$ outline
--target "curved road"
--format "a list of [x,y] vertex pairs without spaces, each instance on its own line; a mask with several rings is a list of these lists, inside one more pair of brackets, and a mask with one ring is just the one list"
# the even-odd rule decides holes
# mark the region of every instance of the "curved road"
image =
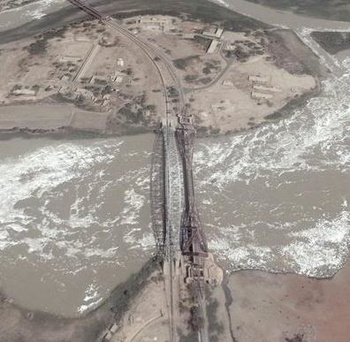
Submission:
[[[119,33],[130,40],[140,48],[150,60],[156,69],[160,77],[161,82],[164,89],[164,96],[166,107],[166,121],[168,126],[168,116],[170,112],[169,104],[170,104],[167,92],[167,86],[165,78],[162,71],[162,67],[155,61],[155,57],[158,57],[160,61],[162,61],[174,82],[176,87],[180,85],[175,73],[173,73],[172,66],[167,63],[167,59],[164,59],[164,55],[159,53],[159,50],[156,50],[145,41],[138,38],[128,30],[119,25],[114,19],[105,22]],[[173,274],[172,259],[173,251],[171,246],[168,246],[169,249],[170,259],[166,264],[169,274],[165,281],[165,286],[169,301],[169,305],[168,309],[169,313],[169,328],[170,342],[176,342],[176,334],[174,318],[174,308],[176,304],[174,301],[173,278]],[[184,94],[181,88],[178,89],[180,97],[179,101],[180,109],[184,104],[184,98],[180,95]],[[165,185],[167,193],[169,191],[169,185],[166,178]],[[169,170],[165,173],[169,176]],[[169,167],[167,162],[165,167]],[[167,135],[164,139],[168,140]]]

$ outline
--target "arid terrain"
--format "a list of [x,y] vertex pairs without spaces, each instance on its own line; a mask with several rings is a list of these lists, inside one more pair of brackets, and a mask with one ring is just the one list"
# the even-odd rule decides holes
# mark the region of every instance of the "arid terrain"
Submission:
[[[339,53],[349,53],[349,35],[344,32],[304,32],[280,27],[274,28],[206,1],[200,4],[198,0],[164,1],[147,0],[140,4],[139,1],[90,1],[108,16],[92,19],[71,5],[48,15],[39,24],[33,21],[0,34],[0,137],[11,138],[15,132],[38,136],[72,131],[100,133],[107,141],[112,137],[154,130],[166,121],[160,156],[166,161],[160,165],[162,222],[166,230],[171,212],[167,207],[171,200],[163,194],[170,189],[169,150],[180,151],[182,171],[175,170],[175,176],[183,175],[183,190],[192,210],[187,222],[195,221],[194,232],[202,230],[195,210],[191,134],[194,126],[201,137],[240,138],[243,134],[257,133],[237,146],[233,139],[220,146],[211,140],[196,157],[199,170],[205,163],[213,167],[201,182],[211,183],[224,202],[234,203],[229,192],[230,182],[242,185],[241,192],[248,192],[249,205],[239,214],[250,219],[250,243],[237,247],[238,253],[231,260],[226,252],[235,252],[225,240],[232,236],[239,241],[242,227],[235,221],[237,208],[227,208],[222,203],[212,203],[210,196],[203,196],[207,206],[221,205],[230,226],[221,227],[217,221],[204,228],[233,235],[207,235],[213,238],[208,244],[216,244],[217,262],[228,269],[221,270],[198,237],[196,242],[191,231],[187,255],[175,255],[171,236],[165,254],[158,253],[137,273],[110,291],[108,298],[104,297],[87,308],[95,308],[74,318],[56,315],[19,306],[4,290],[0,296],[0,342],[346,342],[350,331],[347,325],[350,315],[346,300],[349,295],[350,265],[344,262],[344,268],[328,280],[306,277],[310,270],[301,271],[305,275],[271,273],[267,271],[277,269],[279,273],[287,268],[269,268],[259,263],[259,258],[276,258],[280,233],[287,223],[278,222],[279,227],[266,221],[255,230],[251,222],[265,220],[264,211],[283,211],[289,200],[288,193],[296,193],[307,201],[306,184],[311,184],[302,173],[287,177],[295,171],[311,170],[316,173],[325,170],[316,166],[319,155],[307,165],[307,153],[318,152],[314,136],[321,141],[320,155],[333,151],[326,143],[332,139],[337,142],[333,131],[327,136],[300,114],[301,128],[286,120],[286,125],[267,133],[259,128],[277,126],[291,109],[300,108],[306,101],[322,93],[324,81],[333,76],[333,69],[320,56],[325,56],[341,70],[343,66],[332,58]],[[153,230],[137,216],[145,198],[132,189],[127,214],[135,226],[119,239],[132,239],[134,231]],[[271,187],[282,188],[281,204],[271,209],[260,199],[249,181],[261,182],[267,194]],[[253,160],[265,143],[260,136],[275,136],[277,138],[266,149],[271,154],[263,155],[261,163],[266,169],[255,165]],[[234,170],[232,155],[224,156],[222,147],[225,144],[227,151],[242,148],[240,171]],[[235,259],[241,249],[253,268],[265,269],[266,271],[240,270],[242,260]],[[297,1],[292,10],[306,15],[314,3],[307,1],[304,5]],[[253,250],[256,234],[266,243],[254,256],[249,255],[249,248]],[[148,186],[148,178],[126,178],[127,185]],[[344,20],[339,11],[349,9],[345,2],[336,1],[337,11],[331,12],[334,18]],[[26,2],[6,1],[0,11],[25,5]],[[227,163],[221,167],[225,173],[215,172],[216,158]],[[306,182],[291,190],[282,187],[297,183],[296,178]],[[40,196],[39,186],[22,196]],[[348,209],[347,198],[340,192],[344,212]],[[320,107],[307,108],[323,119]],[[11,234],[21,233],[21,226],[10,226]],[[343,238],[322,240],[324,244],[335,244]],[[311,222],[311,214],[304,208],[311,223],[318,229],[317,217]],[[332,260],[322,260],[319,269],[326,268]],[[282,256],[291,259],[298,246]],[[271,241],[266,232],[267,228],[275,230]],[[340,257],[334,261],[332,270],[338,270]],[[178,135],[171,146],[169,135]],[[173,123],[178,120],[178,130],[174,134]],[[98,156],[104,155],[103,147],[98,147]],[[315,11],[316,16],[324,16],[323,10]],[[283,1],[281,9],[292,9]],[[95,179],[102,181],[104,170]],[[204,319],[198,313],[203,305]],[[249,169],[245,164],[254,164],[255,169]],[[313,205],[312,212],[323,210]],[[93,168],[93,160],[84,172]],[[6,240],[10,234],[8,232],[0,238]],[[277,6],[272,0],[266,5]],[[76,193],[78,208],[81,204]],[[135,176],[139,170],[130,171]],[[116,159],[116,147],[112,147]],[[289,233],[290,240],[296,237]]]
[[[345,342],[350,332],[348,322],[350,315],[346,299],[350,296],[348,284],[350,280],[350,268],[348,262],[343,269],[331,279],[320,280],[292,274],[274,274],[258,271],[238,271],[229,276],[222,288],[216,287],[208,300],[208,304],[212,333],[211,341],[234,342],[254,341],[269,342]],[[112,342],[132,341],[136,342],[147,341],[166,341],[169,331],[167,326],[166,307],[164,300],[164,285],[160,272],[146,266],[135,281],[134,277],[114,291],[123,293],[116,298],[112,295],[106,303],[96,310],[79,319],[69,320],[20,309],[8,302],[3,295],[0,307],[0,333],[4,342],[32,342],[34,337],[36,342],[61,341],[95,341],[97,336],[109,335]],[[129,287],[130,282],[140,284],[134,289]],[[107,308],[111,308],[120,314],[116,316]],[[182,342],[189,342],[192,340],[183,336]],[[120,315],[128,309],[128,314]],[[124,295],[126,302],[122,304]],[[146,280],[141,282],[142,276]]]
[[[67,128],[113,134],[142,131],[154,128],[164,115],[165,111],[161,83],[153,64],[145,57],[144,52],[129,42],[111,28],[96,21],[86,21],[51,30],[28,39],[2,45],[0,59],[0,71],[4,76],[0,85],[0,101],[4,107],[0,111],[0,130],[7,131],[23,130],[35,133]],[[123,24],[127,29],[153,45],[164,53],[178,74],[189,99],[188,110],[195,118],[195,125],[204,133],[230,133],[255,127],[276,115],[287,104],[318,92],[319,66],[313,55],[291,34],[248,29],[235,31],[221,29],[220,24],[212,25],[170,16],[137,16],[123,19]],[[302,63],[305,53],[309,55],[309,64]],[[294,46],[293,52],[287,48],[292,42]],[[218,29],[220,34],[214,35]]]
[[[230,319],[227,319],[227,313],[222,306],[217,316],[222,318],[223,329],[226,338],[219,341],[255,341],[268,342],[272,341],[281,342],[308,342],[315,341],[319,342],[334,341],[340,342],[346,341],[350,331],[347,323],[350,313],[346,302],[343,298],[348,298],[350,294],[347,284],[350,276],[350,268],[348,262],[343,269],[331,279],[320,280],[289,274],[273,274],[257,271],[240,271],[231,275],[228,280],[227,287],[230,291],[232,300],[229,307]],[[223,301],[222,295],[218,289],[213,292],[219,302]],[[235,339],[230,339],[229,326]]]

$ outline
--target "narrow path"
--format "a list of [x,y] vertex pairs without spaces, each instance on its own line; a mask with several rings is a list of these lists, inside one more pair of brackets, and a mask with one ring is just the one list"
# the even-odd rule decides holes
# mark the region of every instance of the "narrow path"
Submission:
[[[328,70],[335,74],[340,76],[344,71],[344,70],[340,63],[330,54],[319,45],[311,36],[312,30],[303,29],[305,30],[298,30],[294,31],[297,35],[303,42],[307,46],[308,46],[319,59]],[[350,27],[350,22],[349,25]]]
[[125,342],[133,342],[135,339],[140,333],[142,331],[146,328],[150,326],[153,323],[162,317],[161,315],[158,315],[154,317],[145,322],[134,334],[132,337],[128,338]]
[[225,275],[224,278],[221,286],[222,286],[223,291],[225,296],[225,306],[228,318],[230,335],[232,342],[237,342],[236,338],[234,337],[232,325],[232,320],[230,311],[230,307],[233,302],[233,300],[231,292],[228,285],[228,279]]
[[90,66],[93,60],[97,54],[100,48],[100,45],[98,44],[93,44],[93,45],[84,58],[84,59],[81,65],[76,74],[73,78],[72,81],[74,82],[79,81],[80,78],[84,77],[84,75],[87,70]]
[[195,88],[188,88],[186,89],[186,93],[190,94],[191,93],[204,90],[212,87],[218,83],[223,77],[227,72],[232,65],[233,64],[233,60],[228,60],[230,61],[227,61],[225,66],[224,67],[216,77],[208,84],[207,85]]

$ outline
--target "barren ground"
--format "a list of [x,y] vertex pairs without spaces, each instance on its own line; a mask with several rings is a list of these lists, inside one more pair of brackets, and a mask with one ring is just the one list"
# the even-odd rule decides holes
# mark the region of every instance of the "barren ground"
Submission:
[[[33,39],[3,45],[0,55],[0,72],[2,76],[0,83],[0,103],[7,106],[0,108],[0,126],[2,130],[17,128],[32,130],[40,129],[55,130],[57,126],[111,133],[120,133],[126,127],[153,127],[164,111],[164,103],[160,88],[160,80],[152,64],[137,47],[127,41],[115,32],[96,22],[87,22],[37,36]],[[70,120],[65,116],[74,113]],[[8,116],[15,110],[15,117]],[[18,105],[10,110],[9,105]],[[45,104],[57,104],[49,107]],[[38,107],[40,114],[38,118]]]
[[[114,30],[95,21],[70,24],[59,30],[49,31],[33,38],[2,45],[0,56],[0,102],[4,105],[22,105],[23,109],[13,107],[16,112],[14,117],[9,116],[9,107],[0,108],[0,129],[11,131],[18,129],[39,133],[67,127],[75,129],[120,134],[154,128],[164,115],[164,102],[159,75],[150,61],[139,48],[118,34]],[[308,94],[314,94],[318,87],[317,78],[321,71],[315,58],[294,35],[284,31],[272,33],[261,30],[226,30],[218,42],[218,46],[210,53],[206,52],[211,41],[203,32],[220,26],[175,17],[154,15],[129,17],[123,21],[126,27],[161,51],[173,66],[181,81],[189,100],[189,112],[194,115],[196,124],[202,133],[230,133],[253,128],[264,122],[266,118],[279,111],[291,101],[297,102]],[[47,107],[46,104],[60,104],[60,107]],[[64,104],[71,104],[65,109]]]
[[346,342],[350,333],[349,323],[350,313],[347,301],[350,295],[350,290],[348,285],[350,278],[350,263],[348,262],[343,269],[336,274],[334,278],[321,280],[308,278],[303,276],[289,274],[285,275],[278,275],[257,271],[246,271],[238,272],[230,276],[229,285],[233,300],[230,310],[232,321],[233,334],[238,342],[250,341],[269,342],[309,342],[313,341],[322,342]]
[[[233,274],[228,278],[228,286],[232,302],[229,306],[230,320],[225,307],[226,299],[222,288],[216,288],[208,300],[208,309],[210,317],[211,341],[230,342],[249,342],[253,341],[266,342],[346,342],[350,333],[349,323],[350,315],[346,298],[350,296],[348,284],[350,280],[350,262],[331,279],[313,279],[302,276],[289,274],[273,274],[260,271],[240,271]],[[0,335],[3,342],[85,341],[95,341],[95,336],[104,331],[104,327],[112,327],[113,321],[112,316],[103,307],[80,319],[69,320],[21,309],[8,302],[4,296],[0,304]],[[135,296],[119,324],[112,329],[118,330],[111,341],[166,341],[168,337],[164,284],[157,271],[146,277],[145,287],[139,287],[133,295],[134,289],[127,284],[118,289],[122,296]],[[117,300],[113,294],[106,302],[108,307],[116,301],[121,305],[120,296]],[[138,279],[134,283],[141,284]],[[118,307],[123,311],[123,306]]]

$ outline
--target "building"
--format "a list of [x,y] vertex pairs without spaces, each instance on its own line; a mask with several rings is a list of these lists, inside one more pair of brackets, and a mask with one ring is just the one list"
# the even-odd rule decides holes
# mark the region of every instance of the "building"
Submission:
[[253,83],[257,83],[264,84],[268,82],[268,78],[260,76],[250,76],[249,75],[248,80]]
[[94,96],[92,92],[86,89],[78,88],[75,89],[75,94],[76,98],[79,98],[81,96],[85,97],[87,99],[93,100],[94,98]]
[[22,88],[24,89],[17,89],[12,91],[12,94],[18,96],[35,96],[37,92],[34,90],[28,89]]
[[207,52],[208,54],[215,53],[218,46],[219,42],[218,40],[212,40],[207,50]]
[[232,87],[234,85],[232,81],[230,80],[224,80],[222,83],[223,86]]
[[271,94],[267,94],[255,92],[254,91],[251,93],[251,97],[256,100],[268,100],[272,98],[273,96]]
[[208,29],[210,30],[204,31],[202,33],[203,35],[208,37],[211,38],[215,38],[220,39],[224,31],[222,28],[214,28],[212,27]]
[[230,51],[231,51],[235,50],[237,46],[233,43],[227,43],[225,46],[225,50]]
[[123,79],[123,76],[116,76],[113,81],[113,82],[118,83],[122,83]]
[[66,62],[77,63],[81,61],[82,59],[82,57],[80,56],[64,56],[60,55],[59,57],[59,61],[64,63]]
[[258,91],[267,92],[278,93],[282,91],[280,88],[275,87],[271,87],[260,85],[254,85],[253,88]]
[[140,16],[137,22],[142,28],[150,30],[163,31],[167,30],[172,24],[171,20],[169,17],[157,16]]

